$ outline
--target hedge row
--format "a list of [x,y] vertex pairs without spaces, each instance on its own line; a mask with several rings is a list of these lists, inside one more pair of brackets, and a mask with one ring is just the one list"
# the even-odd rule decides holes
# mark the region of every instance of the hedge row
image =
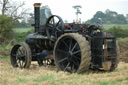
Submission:
[[113,26],[113,27],[107,30],[104,31],[108,32],[112,32],[117,38],[122,37],[122,38],[127,37],[128,37],[128,29],[124,29],[119,26]]

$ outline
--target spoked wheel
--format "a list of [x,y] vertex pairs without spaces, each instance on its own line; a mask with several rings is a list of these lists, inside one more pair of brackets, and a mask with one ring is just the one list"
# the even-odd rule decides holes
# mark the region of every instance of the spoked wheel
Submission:
[[56,15],[53,15],[49,17],[46,23],[46,27],[47,27],[46,31],[47,35],[50,39],[54,41],[55,40],[63,33],[64,29],[64,23],[62,19],[60,19],[62,18]]
[[30,66],[32,57],[31,56],[31,52],[30,48],[26,43],[22,42],[17,44],[12,48],[11,53],[11,58],[10,56],[12,66],[14,67],[18,67],[22,69],[23,68],[29,68]]
[[75,33],[67,33],[59,37],[55,44],[54,51],[54,57],[56,65],[60,70],[65,71],[72,73],[76,73],[74,72],[80,73],[84,71],[88,70],[90,63],[91,56],[90,51],[90,46],[87,40],[82,35]]

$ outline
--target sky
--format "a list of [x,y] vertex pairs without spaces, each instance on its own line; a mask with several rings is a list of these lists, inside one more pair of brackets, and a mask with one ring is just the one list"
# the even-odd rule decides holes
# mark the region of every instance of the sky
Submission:
[[24,7],[32,9],[30,11],[34,12],[33,11],[33,4],[36,3],[42,3],[42,6],[47,5],[49,6],[52,12],[52,14],[62,16],[60,17],[64,20],[68,20],[66,21],[71,22],[74,20],[76,20],[76,16],[75,14],[76,10],[71,7],[75,5],[80,5],[83,7],[80,9],[82,13],[82,14],[78,17],[82,19],[82,21],[88,20],[88,19],[92,18],[94,14],[98,11],[103,11],[103,13],[106,9],[110,9],[110,10],[118,12],[120,14],[124,14],[124,15],[128,14],[128,0],[19,0],[21,1],[25,1],[26,6]]

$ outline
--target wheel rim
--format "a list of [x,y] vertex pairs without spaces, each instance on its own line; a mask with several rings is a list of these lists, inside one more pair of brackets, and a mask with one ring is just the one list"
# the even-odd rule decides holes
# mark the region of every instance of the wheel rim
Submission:
[[26,59],[27,53],[25,47],[24,47],[20,45],[16,45],[16,47],[15,45],[11,53],[11,63],[12,63],[14,67],[20,67],[21,69],[25,67],[27,62],[26,60],[28,59]]
[[73,38],[69,36],[68,36],[66,37],[65,37],[61,39],[60,40],[60,41],[57,46],[55,50],[55,55],[56,53],[55,57],[57,65],[59,65],[60,69],[64,71],[67,71],[73,73],[77,71],[81,62],[81,50],[79,45],[77,41]]

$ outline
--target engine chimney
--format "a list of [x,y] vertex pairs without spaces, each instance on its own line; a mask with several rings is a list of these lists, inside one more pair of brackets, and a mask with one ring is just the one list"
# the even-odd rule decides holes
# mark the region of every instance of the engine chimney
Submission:
[[40,7],[41,3],[35,3],[34,6],[34,10],[35,22],[35,26],[34,24],[35,28],[35,32],[39,32],[40,24]]

